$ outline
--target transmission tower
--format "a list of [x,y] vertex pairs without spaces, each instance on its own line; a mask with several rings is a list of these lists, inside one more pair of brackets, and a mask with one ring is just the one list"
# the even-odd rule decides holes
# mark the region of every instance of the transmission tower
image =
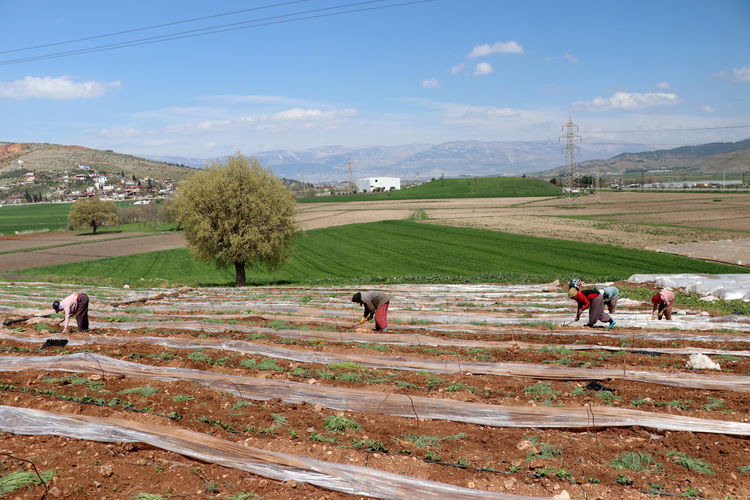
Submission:
[[572,122],[569,116],[569,121],[561,127],[565,134],[559,137],[559,141],[564,138],[566,139],[566,145],[561,149],[565,151],[565,179],[564,186],[569,204],[574,200],[579,201],[580,197],[574,195],[573,188],[577,184],[578,174],[576,164],[576,153],[579,149],[575,142],[581,142],[581,136],[577,135],[578,126]]
[[354,187],[353,174],[353,163],[351,157],[349,157],[348,160],[348,168],[349,176],[350,190],[355,191]]

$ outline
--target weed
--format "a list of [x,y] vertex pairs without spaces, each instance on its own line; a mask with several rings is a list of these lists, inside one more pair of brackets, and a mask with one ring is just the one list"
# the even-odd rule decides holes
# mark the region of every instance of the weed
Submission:
[[662,493],[663,489],[664,489],[664,485],[660,483],[649,483],[649,488],[648,493],[653,495]]
[[555,476],[560,479],[565,480],[569,480],[567,481],[573,482],[573,476],[568,471],[563,468],[559,468],[555,473]]
[[737,471],[742,474],[750,474],[750,465],[744,465],[738,467]]
[[328,368],[332,370],[339,370],[360,371],[365,371],[368,369],[363,366],[356,363],[350,362],[340,362],[338,363],[328,364]]
[[658,407],[659,407],[663,406],[681,408],[679,409],[684,410],[691,408],[690,407],[689,405],[678,400],[673,400],[671,401],[658,403],[654,404]]
[[672,450],[666,453],[668,457],[673,457],[676,463],[690,470],[710,475],[715,475],[710,465],[706,463],[701,459],[692,458],[681,452]]
[[680,496],[683,497],[697,497],[699,492],[692,487],[688,487],[684,492],[680,493],[679,497]]
[[337,374],[335,378],[336,380],[352,382],[360,382],[362,379],[362,375],[358,373],[345,372]]
[[596,391],[595,396],[603,400],[606,405],[614,406],[614,401],[620,401],[622,398],[613,394],[612,392],[608,391]]
[[617,475],[616,481],[617,483],[626,486],[631,485],[635,482],[626,476],[619,474]]
[[522,468],[521,466],[515,466],[511,465],[509,469],[510,474],[511,473],[515,473],[523,469]]
[[318,442],[325,442],[336,443],[338,439],[334,436],[330,436],[330,437],[323,436],[315,432],[314,432],[307,438],[310,440]]
[[203,485],[203,489],[207,494],[212,493],[217,493],[219,492],[217,483],[215,482],[211,482],[213,483],[206,483]]
[[290,375],[299,377],[308,378],[310,377],[310,371],[304,369],[300,367],[296,367],[289,372]]
[[345,417],[335,416],[327,416],[325,420],[323,427],[330,432],[337,432],[341,433],[347,429],[360,430],[361,426],[355,421]]
[[[41,484],[39,478],[36,473],[29,472],[22,470],[18,470],[0,477],[0,495],[14,491],[19,488],[26,486],[26,487],[35,486]],[[49,483],[52,478],[55,474],[55,470],[48,470],[41,473],[42,478],[45,483]]]
[[268,322],[266,326],[271,329],[278,330],[290,329],[294,329],[294,326],[292,326],[288,325],[285,321],[278,320],[275,320]]
[[539,443],[539,453],[529,452],[526,457],[526,461],[531,461],[537,459],[552,459],[563,454],[563,451],[555,445],[544,443]]
[[585,393],[585,391],[583,388],[583,387],[578,386],[576,387],[570,391],[570,395],[575,396],[581,395]]
[[175,402],[181,402],[193,400],[196,399],[192,396],[179,394],[177,395],[172,396],[172,400]]
[[464,459],[462,458],[458,458],[457,463],[457,465],[464,468],[468,468],[469,466],[468,462]]
[[559,391],[554,391],[551,387],[549,383],[545,382],[539,382],[524,389],[524,392],[535,400],[540,401],[548,397],[553,400],[556,399],[554,395]]
[[475,393],[480,391],[479,387],[469,385],[465,385],[461,383],[452,383],[447,386],[445,390],[448,392],[455,392],[461,390],[465,390],[472,393]]
[[591,484],[599,484],[602,482],[598,478],[590,477],[588,479],[587,477],[587,482]]
[[288,429],[287,431],[289,435],[292,439],[298,439],[298,437],[297,432],[293,429]]
[[713,411],[720,408],[724,405],[724,400],[722,399],[708,396],[707,399],[708,403],[703,406],[704,410],[709,411]]
[[634,399],[630,402],[632,406],[639,407],[643,404],[651,401],[647,398],[637,398],[639,399]]
[[533,477],[537,478],[541,478],[554,474],[555,470],[556,469],[548,468],[545,468],[541,469],[536,469],[534,472]]
[[315,372],[318,378],[325,380],[332,380],[335,378],[335,374],[333,371],[316,369]]
[[433,461],[437,461],[441,460],[442,457],[431,450],[425,453],[424,459],[427,460]]
[[43,381],[47,383],[59,383],[62,385],[72,384],[77,385],[86,385],[91,391],[98,392],[104,389],[105,383],[100,381],[93,381],[88,378],[75,375],[69,375],[61,378],[45,378]]
[[239,399],[241,400],[237,400],[235,404],[228,409],[234,410],[239,409],[240,409],[246,406],[254,406],[254,403],[245,400]]
[[281,414],[271,414],[273,420],[276,427],[279,427],[287,425],[287,420],[285,416]]
[[441,441],[450,440],[458,440],[463,438],[467,435],[464,433],[457,434],[444,437],[424,435],[408,434],[402,436],[402,439],[413,444],[419,448],[426,448],[431,446],[436,447],[440,447]]
[[364,343],[359,343],[358,342],[357,347],[368,349],[372,349],[377,351],[386,352],[391,350],[389,346],[383,344],[377,343],[366,342]]
[[192,352],[188,356],[188,358],[195,363],[203,362],[209,364],[213,364],[213,358],[201,350],[197,350]]
[[610,462],[611,466],[617,470],[624,470],[626,469],[644,473],[647,472],[661,472],[662,468],[661,464],[655,461],[651,455],[647,453],[633,452],[626,452]]
[[236,493],[227,497],[226,500],[250,500],[258,499],[262,498],[253,493],[249,493],[241,492],[240,493]]
[[359,440],[352,439],[354,449],[364,449],[369,452],[380,452],[386,454],[388,453],[388,449],[385,448],[384,444],[380,441],[374,441],[367,439]]

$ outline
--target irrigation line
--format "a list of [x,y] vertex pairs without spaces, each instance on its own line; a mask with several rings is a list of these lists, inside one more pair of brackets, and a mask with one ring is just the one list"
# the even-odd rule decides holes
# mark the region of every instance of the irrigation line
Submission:
[[[440,373],[459,373],[463,382],[463,369],[472,374],[517,377],[546,380],[584,380],[617,379],[687,388],[741,392],[750,392],[750,377],[742,376],[632,370],[620,369],[587,368],[556,366],[545,364],[470,361],[458,364],[458,372],[455,366],[449,365],[447,359],[437,360],[399,356],[389,357],[342,353],[319,354],[313,351],[312,356],[309,352],[230,339],[222,344],[232,351],[300,362],[329,364],[351,362],[372,368],[417,371],[425,370]],[[68,345],[99,344],[125,344],[139,342],[183,349],[215,349],[214,342],[203,339],[190,339],[159,337],[124,337],[99,336],[70,338]],[[35,337],[10,335],[0,331],[0,337],[21,341],[42,342],[41,338]]]
[[[252,377],[229,375],[192,369],[142,365],[95,354],[107,373],[151,380],[170,381],[182,380],[197,383],[215,390],[236,394],[233,384],[242,389],[245,397],[256,400],[280,399],[286,403],[297,404],[304,402],[322,405],[333,410],[388,414],[394,416],[412,418],[416,410],[420,419],[436,419],[499,427],[588,428],[587,411],[596,413],[596,428],[639,426],[661,430],[698,432],[744,436],[750,436],[750,423],[704,419],[611,407],[574,408],[505,406],[393,394],[387,401],[382,400],[382,392],[326,386],[313,386],[303,383]],[[49,370],[77,373],[90,373],[96,368],[88,357],[81,354],[60,356],[0,356],[0,371]]]
[[526,500],[530,498],[471,489],[382,471],[365,467],[328,462],[300,456],[268,451],[185,429],[140,423],[121,419],[101,418],[6,406],[0,406],[0,430],[21,435],[54,435],[103,442],[139,442],[199,460],[253,473],[275,480],[286,481],[291,480],[353,495],[383,498],[466,499],[493,498],[507,500]]

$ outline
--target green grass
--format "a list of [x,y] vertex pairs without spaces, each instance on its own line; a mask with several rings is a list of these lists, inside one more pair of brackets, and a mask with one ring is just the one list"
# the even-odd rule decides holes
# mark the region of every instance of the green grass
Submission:
[[631,470],[639,472],[661,472],[662,468],[661,464],[655,461],[651,455],[647,453],[625,452],[609,463],[617,470]]
[[71,203],[54,203],[52,204],[36,204],[9,206],[4,206],[0,207],[0,234],[15,234],[15,231],[36,231],[44,229],[48,229],[51,231],[67,229],[68,215]]
[[666,453],[668,457],[676,457],[674,459],[676,463],[692,471],[703,473],[709,475],[714,475],[711,465],[706,463],[701,459],[692,458],[681,452],[672,450]]
[[555,197],[561,194],[560,188],[540,179],[532,178],[508,177],[479,177],[467,179],[440,179],[409,188],[381,193],[348,195],[344,196],[310,198],[297,200],[302,203],[344,201],[399,200],[449,198],[543,196]]
[[[418,283],[481,282],[530,283],[563,280],[574,274],[589,282],[625,279],[636,273],[743,273],[746,268],[706,262],[675,255],[586,243],[510,234],[485,230],[434,225],[402,220],[333,227],[308,231],[296,241],[295,255],[275,273],[248,269],[247,284],[327,284],[397,282]],[[153,286],[165,281],[193,285],[223,285],[234,283],[234,269],[220,269],[195,261],[187,250],[177,249],[24,270],[16,274],[32,279],[117,285],[127,283],[143,286]]]
[[[6,474],[0,477],[0,495],[12,492],[20,488],[40,485],[41,483],[37,474],[33,472],[29,472],[22,470],[19,470]],[[55,470],[47,470],[40,474],[45,483],[49,483],[55,474]]]

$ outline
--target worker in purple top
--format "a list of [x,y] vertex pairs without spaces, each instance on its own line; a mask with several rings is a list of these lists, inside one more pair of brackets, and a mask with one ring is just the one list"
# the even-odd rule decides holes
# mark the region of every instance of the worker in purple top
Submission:
[[61,301],[53,301],[53,308],[56,313],[62,311],[65,313],[65,318],[60,323],[64,323],[62,334],[66,334],[69,324],[70,316],[75,314],[76,318],[78,331],[89,331],[88,309],[89,303],[89,297],[84,293],[75,293],[66,297]]
[[390,299],[388,295],[379,291],[369,291],[363,293],[359,292],[355,293],[352,298],[352,302],[362,304],[364,308],[364,317],[360,320],[360,324],[374,317],[375,321],[375,331],[387,332],[388,328],[387,321],[387,312]]

